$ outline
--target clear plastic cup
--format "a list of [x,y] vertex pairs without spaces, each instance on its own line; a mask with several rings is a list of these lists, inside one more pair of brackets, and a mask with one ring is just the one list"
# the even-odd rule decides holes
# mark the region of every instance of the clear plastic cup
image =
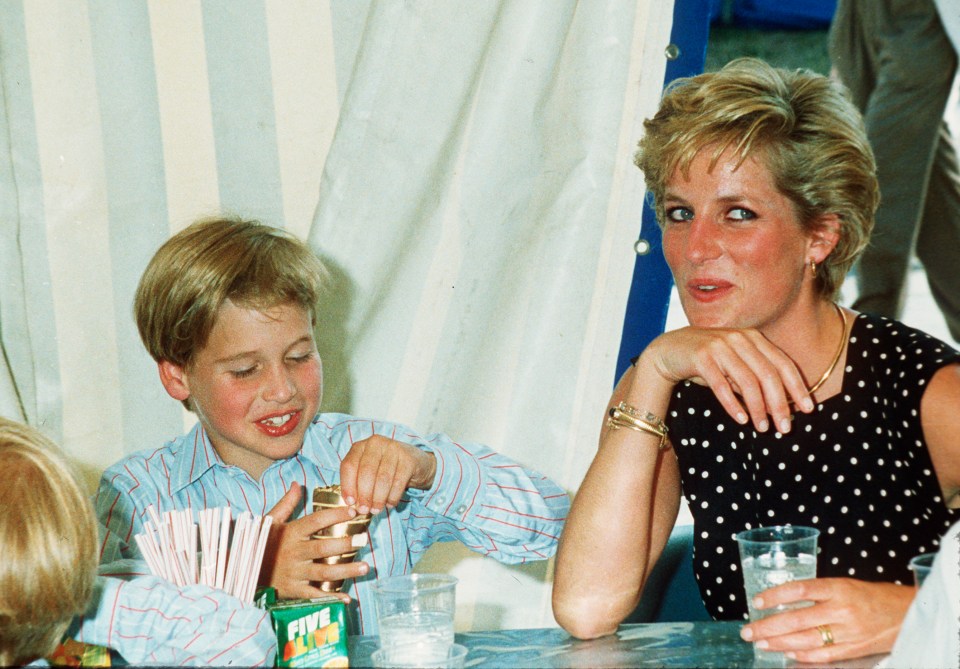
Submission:
[[915,586],[919,589],[930,572],[936,553],[923,553],[912,558],[909,563],[909,567],[914,573]]
[[381,648],[373,652],[371,656],[374,667],[381,668],[412,669],[416,668],[443,669],[460,669],[464,667],[468,649],[464,646],[456,644],[415,645],[404,645]]
[[380,644],[382,650],[397,646],[448,646],[454,644],[455,591],[457,580],[454,576],[436,574],[414,574],[381,579],[372,585],[378,613]]
[[[758,594],[772,587],[788,582],[816,577],[818,529],[801,526],[786,525],[756,528],[736,534],[740,555],[750,620],[755,621],[786,610],[808,606],[813,602],[794,603],[766,609],[754,609],[753,598]],[[764,661],[781,660],[782,653],[763,651],[754,646],[755,658]]]

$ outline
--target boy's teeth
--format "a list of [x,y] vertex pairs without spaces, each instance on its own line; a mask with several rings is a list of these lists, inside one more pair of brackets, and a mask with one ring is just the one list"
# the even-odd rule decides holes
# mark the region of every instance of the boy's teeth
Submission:
[[698,287],[700,290],[709,291],[716,289],[716,285],[702,285]]
[[274,427],[278,427],[283,425],[290,419],[292,414],[284,414],[284,415],[272,417],[261,421],[266,424]]

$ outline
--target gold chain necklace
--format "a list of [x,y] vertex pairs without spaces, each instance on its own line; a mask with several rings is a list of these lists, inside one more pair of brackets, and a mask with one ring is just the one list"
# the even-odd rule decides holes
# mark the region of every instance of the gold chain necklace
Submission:
[[834,303],[835,308],[840,316],[842,324],[842,328],[840,340],[838,348],[829,366],[821,377],[813,386],[808,389],[808,393],[812,397],[815,392],[826,382],[833,372],[840,358],[846,342],[847,319],[844,310],[838,305]]

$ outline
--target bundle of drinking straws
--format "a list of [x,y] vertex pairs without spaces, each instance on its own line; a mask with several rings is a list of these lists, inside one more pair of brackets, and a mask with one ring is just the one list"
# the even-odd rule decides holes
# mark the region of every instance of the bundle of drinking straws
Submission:
[[200,584],[221,589],[245,602],[252,602],[273,518],[269,516],[261,517],[244,510],[233,522],[229,507],[203,509],[198,512],[199,526],[193,519],[193,513],[190,509],[167,511],[161,518],[152,505],[146,510],[149,518],[143,525],[144,531],[135,535],[136,542],[150,569],[154,574],[180,586]]

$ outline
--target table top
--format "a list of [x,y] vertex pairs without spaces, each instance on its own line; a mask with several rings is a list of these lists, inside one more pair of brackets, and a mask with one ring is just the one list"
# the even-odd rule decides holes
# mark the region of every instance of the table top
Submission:
[[[622,625],[616,634],[589,641],[576,640],[560,628],[524,629],[461,633],[456,634],[456,642],[469,648],[465,667],[472,669],[531,667],[571,668],[580,667],[715,667],[730,668],[764,666],[784,666],[783,663],[755,663],[752,645],[740,639],[739,632],[744,623],[735,621],[711,622],[657,623]],[[371,667],[370,655],[379,645],[377,636],[360,636],[349,639],[351,667]],[[884,656],[875,656],[833,666],[873,668]]]

